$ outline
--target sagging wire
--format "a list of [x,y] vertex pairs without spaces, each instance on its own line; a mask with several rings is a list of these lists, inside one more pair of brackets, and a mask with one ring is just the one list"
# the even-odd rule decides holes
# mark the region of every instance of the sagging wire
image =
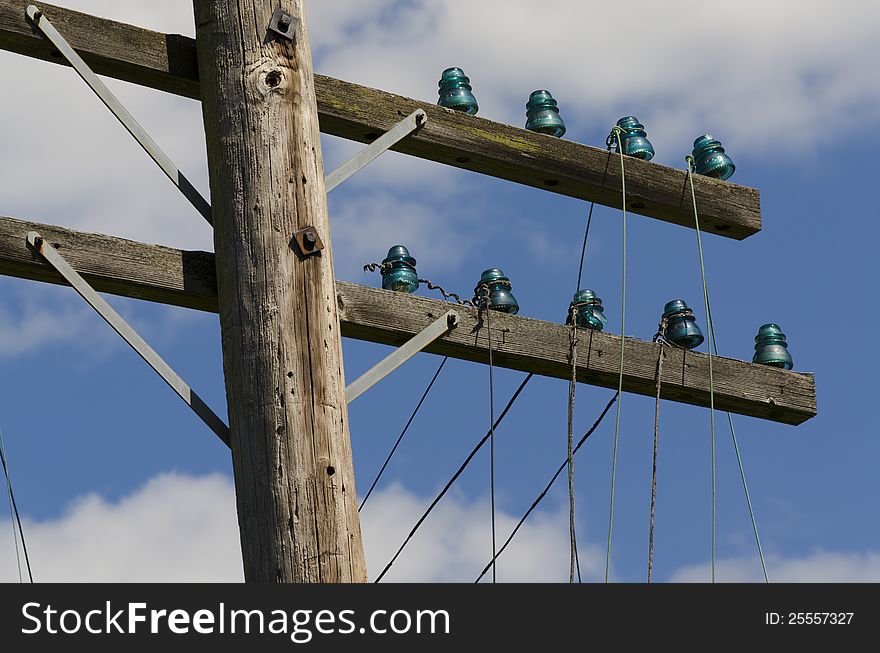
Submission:
[[[697,240],[709,335],[710,406],[712,413],[712,583],[715,579],[715,448],[714,425],[714,387],[712,371],[712,355],[718,356],[717,340],[715,334],[707,283],[701,241],[701,232],[693,179],[694,171],[694,158],[689,154],[685,158],[693,205]],[[749,513],[765,583],[770,583],[753,507],[751,500],[731,413],[726,411],[735,453],[737,460]]]
[[[13,533],[19,577],[19,581],[23,583],[21,564],[18,544],[20,539],[21,545],[30,583],[34,582],[32,570],[22,525],[12,485],[3,438],[2,431],[0,429],[0,459],[5,477],[11,516],[14,520],[13,525]],[[16,526],[18,536],[16,538]]]
[[[497,552],[495,558],[500,556],[511,542],[521,527],[530,515],[537,507],[547,494],[555,482],[565,469],[569,461],[565,460],[559,467],[548,483],[519,521],[507,539]],[[619,393],[615,393],[594,423],[573,448],[572,455],[576,454],[588,439],[600,425],[614,403],[619,398]],[[488,571],[495,560],[490,560],[483,569],[481,573],[474,582],[476,583],[480,581]]]
[[[622,394],[624,370],[626,295],[627,268],[626,193],[624,158],[621,136],[623,130],[615,124],[608,139],[616,138],[618,151],[620,156],[622,195],[622,278],[621,301],[621,324],[618,395]],[[609,582],[615,492],[616,470],[622,401],[618,399],[616,414],[615,432],[613,444],[611,482],[608,532],[606,550],[605,573],[604,583]]]
[[444,357],[414,409],[400,434],[363,499],[357,511],[361,511],[378,483],[393,456],[432,388],[440,373],[448,360],[448,357]]
[[413,527],[397,551],[374,582],[379,583],[396,561],[406,546],[429,515],[464,471],[494,431],[499,426],[522,391],[535,374],[529,373],[511,397],[499,416],[494,422],[492,427],[473,449],[462,464],[445,485]]

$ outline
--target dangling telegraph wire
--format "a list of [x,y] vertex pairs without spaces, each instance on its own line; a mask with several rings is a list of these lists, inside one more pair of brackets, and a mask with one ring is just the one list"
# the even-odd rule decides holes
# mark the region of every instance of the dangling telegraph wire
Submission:
[[693,167],[694,161],[692,156],[685,157],[688,167],[688,176],[693,201],[696,233],[702,282],[704,301],[707,319],[710,325],[708,332],[709,341],[708,346],[708,358],[710,401],[711,462],[711,582],[715,583],[716,569],[716,450],[714,400],[713,345],[714,340],[709,307],[709,300],[699,222],[698,212],[696,208],[696,202],[693,178]]
[[440,373],[448,360],[448,357],[444,357],[425,390],[388,455],[360,505],[357,511],[361,511],[375,488],[394,454],[432,388]]
[[[499,557],[511,542],[521,527],[530,515],[544,498],[552,486],[568,465],[567,458],[559,467],[549,482],[534,501],[515,527],[507,539],[498,551],[495,557]],[[584,434],[573,449],[572,453],[575,455],[588,439],[600,425],[619,395],[615,393],[606,405],[601,413],[589,430]],[[475,582],[479,582],[484,576],[492,565],[495,560],[490,560],[485,566]]]
[[473,449],[462,464],[445,485],[413,527],[397,551],[374,582],[380,582],[425,520],[463,472],[481,448],[489,439],[491,435],[498,427],[524,388],[533,377],[533,373],[529,373],[524,379],[493,424],[492,427]]
[[[624,161],[624,155],[621,138],[622,129],[616,125],[612,128],[612,135],[616,138],[618,151],[620,156],[622,195],[622,276],[621,303],[621,326],[618,395],[622,393],[624,369],[626,298],[627,260],[626,203],[626,191]],[[617,403],[615,430],[613,445],[609,518],[605,567],[605,583],[609,583],[609,578],[613,524],[617,456],[619,439],[621,408],[622,402],[619,396]]]
[[[710,406],[713,411],[712,424],[712,578],[714,583],[715,569],[715,477],[714,424],[714,387],[712,375],[712,355],[718,356],[717,341],[714,330],[714,324],[708,292],[702,249],[698,212],[693,179],[694,169],[694,160],[692,156],[685,156],[688,167],[688,175],[693,204],[703,288],[705,301],[710,342],[709,351],[710,391]],[[734,427],[731,413],[727,410],[727,415],[733,444],[752,526],[765,583],[769,583],[769,578],[759,536],[757,524],[749,492],[743,464]]]
[[[13,530],[13,535],[15,542],[15,547],[19,573],[19,581],[22,581],[21,567],[18,543],[20,540],[30,583],[34,583],[32,571],[23,530],[19,513],[13,490],[2,433],[0,429],[0,460],[6,481],[7,492],[10,505],[11,515],[14,519]],[[16,526],[17,528],[17,539],[16,536]]]

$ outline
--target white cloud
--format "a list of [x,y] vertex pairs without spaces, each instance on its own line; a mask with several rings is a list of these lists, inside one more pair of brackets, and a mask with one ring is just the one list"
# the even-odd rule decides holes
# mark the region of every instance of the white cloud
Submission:
[[[36,580],[45,582],[96,581],[240,581],[242,574],[233,485],[228,477],[219,474],[197,477],[176,473],[158,475],[127,497],[111,502],[94,493],[74,500],[62,516],[40,522],[25,518],[24,528]],[[440,503],[386,577],[390,581],[473,581],[488,560],[491,551],[487,500],[470,501],[452,493]],[[499,559],[497,570],[500,581],[567,581],[568,565],[567,516],[559,512],[538,512],[525,524],[507,551]],[[364,510],[362,522],[368,566],[374,578],[383,568],[429,501],[396,485],[374,494]],[[0,536],[0,581],[17,581],[17,570],[11,537]],[[583,545],[579,556],[584,579],[597,580],[604,558],[596,546]],[[499,538],[510,532],[518,518],[499,510],[496,520]]]
[[706,130],[714,132],[735,152],[748,149],[766,154],[785,144],[786,152],[797,152],[838,139],[835,129],[822,129],[826,125],[877,120],[880,89],[863,81],[874,76],[875,29],[880,12],[877,3],[862,1],[840,3],[748,0],[731,4],[673,0],[663,3],[641,0],[627,3],[625,15],[614,2],[573,3],[567,0],[519,1],[414,0],[394,5],[386,0],[374,0],[349,11],[333,11],[339,3],[323,3],[311,11],[310,28],[318,49],[321,72],[417,98],[435,100],[438,72],[450,65],[461,65],[470,76],[484,116],[514,124],[524,122],[524,105],[531,89],[548,87],[558,99],[572,136],[605,129],[621,114],[633,112],[645,122],[661,159],[679,166],[694,137]]
[[[221,474],[194,476],[174,472],[158,475],[129,495],[113,502],[93,493],[74,500],[62,516],[38,522],[25,517],[24,527],[35,576],[38,581],[183,581],[241,581],[242,571],[232,480]],[[385,577],[386,581],[471,582],[490,559],[489,509],[486,498],[468,499],[453,491],[438,505]],[[499,582],[566,582],[568,577],[568,542],[567,513],[563,509],[534,512],[497,563]],[[361,515],[368,568],[373,579],[382,571],[432,498],[417,495],[396,483],[374,494]],[[768,556],[771,582],[880,582],[880,552],[819,551],[799,557]],[[717,579],[722,582],[761,582],[762,576],[755,555],[718,560]],[[580,562],[584,582],[598,582],[603,576],[604,549],[580,529]],[[18,580],[11,537],[0,536],[0,582]],[[670,582],[705,582],[708,578],[708,564],[684,567],[671,574]],[[499,547],[520,517],[498,509],[496,517]]]
[[[836,552],[820,550],[813,553],[798,557],[767,556],[768,575],[772,583],[801,582],[834,582],[843,583],[866,582],[880,582],[880,552],[875,551],[853,552]],[[716,579],[720,582],[762,582],[763,578],[759,562],[755,556],[733,558],[716,561]],[[671,577],[671,582],[706,582],[709,578],[709,564],[686,567],[675,572]]]

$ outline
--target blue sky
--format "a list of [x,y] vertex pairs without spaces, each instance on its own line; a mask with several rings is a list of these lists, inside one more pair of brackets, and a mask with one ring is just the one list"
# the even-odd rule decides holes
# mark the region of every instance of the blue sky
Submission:
[[[750,360],[756,327],[773,320],[787,333],[796,370],[816,373],[819,415],[798,428],[734,416],[771,580],[880,580],[880,527],[876,518],[878,435],[870,371],[878,361],[868,335],[879,314],[869,291],[876,274],[877,209],[871,197],[880,97],[872,75],[878,10],[868,2],[812,2],[808,13],[799,3],[632,2],[630,23],[650,39],[631,39],[607,27],[619,19],[617,3],[524,2],[342,1],[307,3],[317,72],[434,102],[440,70],[458,64],[471,76],[482,116],[519,126],[530,91],[547,87],[559,101],[570,139],[600,146],[617,117],[634,113],[645,123],[660,163],[680,167],[695,137],[708,131],[722,140],[738,166],[733,181],[760,189],[764,229],[742,243],[706,235],[704,247],[720,354]],[[0,419],[36,577],[43,580],[237,579],[241,577],[229,452],[71,290],[2,277],[0,284]],[[485,268],[501,266],[511,279],[523,315],[561,322],[573,292],[587,203],[390,153],[331,194],[330,212],[337,278],[378,285],[361,267],[400,241],[418,258],[420,275],[465,295]],[[0,52],[0,68],[10,92],[0,108],[0,214],[187,248],[213,249],[209,228],[70,70]],[[370,573],[377,574],[423,510],[483,434],[488,421],[486,366],[450,360],[362,516]],[[662,580],[708,580],[710,517],[709,413],[704,408],[662,403],[654,578]],[[565,456],[567,385],[558,379],[534,379],[496,435],[498,534],[502,541]],[[388,580],[473,580],[489,559],[488,458],[482,452],[394,566]],[[684,297],[705,327],[694,231],[633,215],[629,220],[627,334],[649,340],[665,301]],[[623,398],[611,577],[636,582],[645,580],[653,418],[653,400],[626,394]],[[211,405],[226,415],[217,316],[112,297],[110,301]],[[358,490],[367,488],[440,360],[423,353],[352,405],[349,412]],[[208,193],[200,104],[111,80],[109,85],[193,181]],[[718,580],[758,580],[760,570],[725,415],[717,414]],[[603,576],[613,430],[613,412],[576,458],[578,534],[585,580]],[[562,480],[498,564],[499,580],[564,580],[568,569],[567,495]],[[596,207],[584,279],[605,301],[609,332],[620,333],[620,212]],[[192,35],[192,15],[187,2],[68,2],[66,6],[155,29]],[[350,381],[389,352],[386,347],[344,340],[345,370]],[[574,418],[581,433],[592,423],[612,391],[580,385]],[[0,579],[18,580],[10,525],[0,526]],[[325,167],[330,170],[361,146],[324,136]],[[503,405],[523,374],[499,369],[496,376],[496,405]]]

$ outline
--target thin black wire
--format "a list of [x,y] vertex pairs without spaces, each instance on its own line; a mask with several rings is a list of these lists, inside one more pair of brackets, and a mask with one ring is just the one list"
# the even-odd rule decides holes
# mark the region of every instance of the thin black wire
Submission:
[[449,357],[444,357],[424,392],[410,416],[406,424],[392,448],[373,482],[358,508],[358,512],[360,512],[378,483],[395,452],[427,397],[435,382],[447,361]]
[[[496,559],[503,553],[525,521],[543,499],[561,474],[565,469],[568,463],[567,458],[558,469],[544,489],[535,500],[520,520],[510,535],[495,556]],[[595,422],[579,441],[573,450],[572,455],[576,454],[579,449],[599,426],[619,396],[619,393],[615,392]],[[474,582],[479,582],[494,563],[494,558],[484,568],[480,575]]]
[[595,202],[591,202],[585,231],[580,259],[578,277],[575,292],[579,292],[581,282],[586,249]]
[[529,373],[511,397],[504,409],[494,423],[492,428],[479,442],[433,501],[425,512],[416,523],[398,550],[374,582],[378,583],[389,570],[418,529],[465,469],[481,448],[490,437],[491,433],[502,421],[526,385],[535,374]]
[[496,581],[496,568],[494,561],[496,554],[496,519],[495,496],[495,444],[494,421],[494,398],[493,375],[493,360],[490,321],[490,311],[488,299],[484,303],[486,310],[486,321],[488,345],[489,378],[490,434],[490,484],[491,506],[492,556],[493,556],[492,577],[493,585]]
[[34,581],[24,534],[17,505],[12,487],[12,482],[8,470],[7,463],[3,447],[0,445],[0,462],[2,462],[3,471],[6,479],[11,500],[14,514],[18,528],[30,582],[33,583]]

